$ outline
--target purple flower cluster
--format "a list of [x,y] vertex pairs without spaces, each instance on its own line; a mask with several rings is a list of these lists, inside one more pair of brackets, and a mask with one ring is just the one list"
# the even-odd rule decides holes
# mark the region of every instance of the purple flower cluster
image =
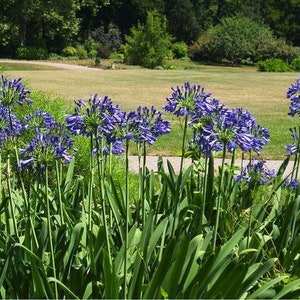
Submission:
[[155,142],[160,135],[166,134],[170,132],[170,125],[169,121],[165,121],[162,119],[161,112],[157,111],[153,105],[150,110],[148,107],[138,107],[136,111],[132,111],[129,115],[130,116],[129,121],[129,129],[135,142],[139,143],[143,143],[145,142],[151,145]]
[[168,104],[163,107],[165,111],[173,113],[177,116],[181,116],[192,115],[197,107],[197,103],[203,102],[211,95],[205,93],[203,88],[199,85],[191,85],[188,81],[181,87],[177,86],[176,88],[171,87],[172,91],[171,97],[166,98]]
[[169,122],[163,120],[161,114],[153,106],[151,109],[138,107],[136,111],[132,111],[128,113],[120,110],[118,106],[113,105],[111,99],[107,97],[102,98],[95,95],[89,99],[88,105],[83,100],[75,101],[76,107],[74,113],[66,116],[66,127],[75,135],[89,136],[96,140],[95,145],[101,144],[101,149],[93,149],[94,153],[100,152],[107,155],[110,151],[114,154],[120,154],[124,152],[123,142],[128,139],[132,139],[138,143],[144,143],[153,144],[159,135],[170,133]]
[[299,186],[299,180],[297,179],[287,179],[283,182],[283,186],[292,191],[297,191]]
[[168,104],[164,107],[166,111],[174,113],[177,116],[189,116],[192,118],[188,125],[193,128],[194,136],[190,143],[190,149],[194,149],[198,148],[200,152],[208,156],[214,151],[222,151],[225,146],[227,151],[232,152],[239,147],[243,152],[255,151],[258,155],[265,144],[268,143],[270,138],[268,130],[257,124],[255,119],[251,115],[249,111],[244,111],[240,108],[230,110],[215,99],[210,97],[211,93],[205,93],[202,87],[185,83],[183,87],[172,88],[172,96],[167,99]]
[[56,122],[50,114],[41,110],[37,110],[25,117],[28,132],[30,129],[34,135],[27,146],[25,148],[19,149],[20,157],[19,168],[34,168],[38,170],[44,170],[46,166],[51,166],[56,160],[60,160],[61,162],[66,164],[70,162],[72,158],[70,151],[75,150],[73,146],[74,141],[67,132],[64,124]]
[[9,149],[16,146],[17,139],[20,135],[21,131],[25,129],[26,127],[14,113],[13,108],[14,104],[24,105],[22,104],[25,102],[29,104],[33,101],[26,97],[31,91],[24,89],[24,84],[22,83],[21,78],[17,79],[9,80],[2,74],[0,84],[0,150]]
[[16,138],[20,135],[21,131],[25,129],[25,127],[17,117],[5,106],[0,101],[0,150],[4,150],[2,149],[10,142],[14,142]]
[[300,115],[300,75],[297,80],[289,87],[286,94],[288,99],[290,99],[289,115],[293,117],[294,116],[297,114]]
[[275,177],[275,170],[273,169],[270,170],[265,166],[266,160],[256,161],[252,159],[247,165],[247,166],[242,169],[241,174],[237,175],[235,178],[236,181],[244,181],[248,183],[253,182],[251,183],[255,182],[264,185],[266,184]]
[[21,78],[10,80],[9,80],[3,75],[1,76],[0,89],[0,100],[4,106],[10,107],[16,103],[20,105],[23,105],[24,103],[31,104],[33,101],[26,96],[30,93],[30,91],[24,88],[24,85]]
[[287,156],[291,156],[296,154],[299,153],[300,149],[299,148],[299,131],[298,133],[299,127],[298,130],[295,126],[295,128],[291,128],[288,130],[292,133],[291,134],[292,139],[297,141],[291,144],[286,146],[286,149],[288,152]]

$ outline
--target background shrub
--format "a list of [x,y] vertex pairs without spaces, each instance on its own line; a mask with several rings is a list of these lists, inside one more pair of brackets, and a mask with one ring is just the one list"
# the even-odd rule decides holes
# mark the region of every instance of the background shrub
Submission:
[[77,50],[76,48],[71,46],[66,46],[68,47],[63,48],[62,53],[63,56],[68,57],[73,56],[71,57],[77,56]]
[[172,44],[172,50],[173,56],[175,59],[179,59],[187,57],[188,51],[188,46],[183,42],[179,42]]
[[77,45],[76,48],[77,55],[79,59],[84,59],[88,58],[88,53],[86,49],[85,50],[84,46],[80,45]]
[[136,27],[132,27],[130,35],[126,36],[125,57],[125,62],[129,64],[140,65],[149,68],[154,68],[163,65],[164,57],[168,57],[171,47],[171,37],[167,31],[166,17],[160,14],[156,11],[152,11],[147,14],[147,17],[145,25],[140,24]]
[[225,18],[217,25],[209,29],[194,43],[190,46],[189,53],[191,59],[198,60],[204,60],[214,62],[219,62],[226,61],[232,64],[238,64],[244,61],[252,61],[253,63],[273,57],[290,61],[297,56],[295,50],[282,39],[276,39],[273,35],[272,31],[265,25],[254,21],[244,16],[234,16],[236,17]]
[[300,71],[300,56],[292,60],[291,65],[290,63],[291,68],[295,71]]
[[264,61],[261,61],[257,63],[258,70],[264,72],[286,72],[291,71],[291,69],[289,65],[284,61],[282,59],[276,58],[271,58]]
[[28,46],[24,47],[19,47],[16,52],[16,57],[19,59],[38,60],[45,59],[48,57],[48,53],[46,49],[38,47],[31,46]]

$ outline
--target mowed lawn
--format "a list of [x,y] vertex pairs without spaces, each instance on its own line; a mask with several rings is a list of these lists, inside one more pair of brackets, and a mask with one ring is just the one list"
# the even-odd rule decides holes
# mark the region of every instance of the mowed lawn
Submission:
[[[206,92],[212,93],[212,97],[216,98],[231,108],[240,107],[250,111],[261,125],[269,129],[271,136],[271,142],[263,153],[263,158],[270,159],[283,159],[286,153],[284,146],[292,142],[289,131],[290,127],[298,126],[299,122],[298,117],[292,118],[288,116],[289,102],[286,98],[286,90],[300,75],[294,72],[282,73],[266,73],[258,72],[255,67],[233,67],[198,65],[194,68],[169,70],[152,70],[140,68],[117,69],[109,70],[100,69],[68,70],[55,67],[38,66],[27,67],[0,62],[0,69],[8,78],[22,77],[29,89],[47,92],[51,95],[64,97],[69,102],[80,98],[88,100],[89,96],[96,93],[101,97],[106,96],[111,97],[114,103],[120,105],[121,109],[128,110],[134,109],[138,106],[149,106],[153,105],[160,110],[165,103],[165,98],[171,95],[171,88],[188,81],[193,84],[199,84],[204,87]],[[177,121],[173,121],[174,133],[164,137],[151,149],[150,154],[171,155],[178,155],[180,150],[178,142],[181,131]],[[168,118],[173,119],[169,114]]]

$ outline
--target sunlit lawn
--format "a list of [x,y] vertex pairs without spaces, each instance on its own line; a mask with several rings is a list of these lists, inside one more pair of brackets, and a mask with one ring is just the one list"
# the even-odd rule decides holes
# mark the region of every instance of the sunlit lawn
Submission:
[[[288,129],[296,125],[296,120],[287,116],[289,104],[285,94],[288,87],[300,75],[294,72],[284,73],[262,73],[257,71],[255,67],[233,67],[200,65],[189,62],[170,62],[169,65],[177,65],[177,69],[171,70],[150,70],[137,67],[126,68],[122,65],[116,64],[116,69],[112,70],[106,69],[68,70],[43,66],[35,66],[0,63],[1,70],[9,77],[22,77],[29,89],[43,91],[55,96],[64,97],[71,104],[73,100],[82,98],[87,100],[91,94],[98,93],[99,96],[110,96],[115,104],[119,104],[121,109],[128,110],[134,109],[138,106],[149,106],[153,105],[160,110],[165,103],[165,98],[170,95],[172,86],[181,85],[188,80],[193,84],[199,84],[204,87],[206,92],[211,92],[213,96],[231,108],[240,107],[251,111],[261,125],[268,128],[271,134],[271,142],[262,154],[264,158],[282,159],[285,155],[284,145],[292,143]],[[179,136],[181,132],[180,126],[173,121],[173,133],[162,138],[151,150],[150,154],[175,155],[180,154]]]

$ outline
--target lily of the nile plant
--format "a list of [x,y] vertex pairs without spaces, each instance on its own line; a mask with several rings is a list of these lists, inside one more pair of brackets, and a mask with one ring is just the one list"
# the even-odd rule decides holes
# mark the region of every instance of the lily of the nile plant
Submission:
[[136,111],[131,111],[129,114],[130,117],[128,121],[129,123],[129,130],[132,134],[132,140],[136,143],[138,152],[140,184],[139,195],[139,201],[138,206],[141,205],[142,216],[141,214],[142,226],[145,221],[145,209],[146,171],[146,150],[148,145],[153,145],[157,140],[159,136],[170,133],[170,121],[163,120],[161,112],[159,111],[153,106],[149,109],[148,107],[141,107],[139,106]]
[[27,97],[30,92],[29,90],[25,89],[24,85],[21,78],[9,80],[3,75],[1,76],[0,89],[0,100],[4,106],[11,107],[15,105],[16,104],[22,105],[25,103],[29,104],[33,103],[31,99]]
[[[12,208],[12,189],[11,185],[12,173],[11,171],[14,166],[18,164],[19,159],[18,156],[17,143],[21,133],[25,129],[26,125],[24,125],[16,115],[14,109],[17,106],[21,106],[25,103],[30,104],[33,102],[27,97],[30,91],[25,89],[21,79],[22,78],[10,80],[3,75],[2,74],[0,84],[0,187],[0,198],[2,195],[2,162],[3,156],[5,153],[6,171],[6,180],[11,206]],[[15,230],[15,234],[18,234],[13,208],[11,210]],[[11,164],[11,159],[15,159],[15,164]]]
[[247,185],[251,184],[255,184],[256,186],[265,185],[272,180],[275,176],[275,170],[273,169],[268,169],[266,165],[266,161],[264,160],[258,160],[251,159],[248,164],[244,167],[243,166],[242,172],[238,175],[235,176],[235,180],[238,181],[244,181]]
[[[298,126],[290,129],[291,135],[291,136],[294,141],[292,144],[286,146],[286,150],[288,151],[287,157],[295,156],[293,170],[291,175],[291,179],[293,180],[297,180],[299,176],[299,172],[300,158],[299,156],[300,152],[300,126]],[[287,114],[294,118],[296,115],[300,116],[300,75],[297,80],[289,87],[286,93],[287,98],[290,100],[289,113]]]
[[[118,106],[113,105],[112,100],[106,96],[103,98],[95,94],[90,97],[88,103],[82,100],[82,99],[75,101],[75,112],[66,116],[66,127],[75,135],[80,135],[89,138],[90,142],[90,167],[87,211],[89,218],[89,230],[92,230],[92,205],[96,208],[101,204],[103,215],[103,221],[105,225],[106,216],[104,198],[104,180],[105,170],[104,159],[110,148],[116,153],[121,153],[125,151],[117,139],[110,139],[108,145],[107,140],[113,135],[115,127],[114,124],[118,118],[120,111]],[[98,180],[98,191],[100,199],[100,203],[97,204],[94,193],[94,178],[95,168],[97,168]]]
[[71,150],[76,150],[73,146],[74,140],[75,139],[71,138],[64,125],[54,120],[52,116],[48,113],[39,110],[32,113],[24,118],[27,122],[27,129],[31,129],[34,136],[26,147],[19,150],[20,156],[20,160],[19,167],[22,169],[32,169],[39,172],[41,174],[45,169],[53,166],[58,161],[64,164],[69,164],[72,158]]
[[[8,107],[3,105],[0,101],[0,203],[2,203],[2,189],[4,185],[2,184],[3,176],[6,183],[9,197],[11,212],[11,220],[13,221],[14,233],[10,234],[18,236],[17,221],[14,211],[13,197],[12,195],[13,191],[12,182],[14,182],[13,178],[14,176],[12,170],[16,163],[15,159],[13,165],[11,162],[12,158],[10,153],[15,153],[17,142],[20,136],[21,132],[24,132],[25,128],[23,124],[13,113],[9,111]],[[5,176],[2,175],[5,174]]]
[[9,109],[6,105],[5,107],[1,101],[0,104],[0,149],[1,155],[5,149],[6,150],[10,151],[14,149],[15,144],[16,140],[20,135],[21,132],[25,130],[26,126],[18,119],[16,115],[9,111]]
[[[53,222],[56,222],[53,215],[57,208],[57,203],[56,203],[50,199],[55,198],[54,195],[50,195],[49,174],[52,169],[55,169],[56,175],[56,181],[58,193],[59,212],[56,214],[60,216],[60,224],[64,224],[64,210],[61,189],[61,170],[60,165],[68,164],[72,159],[71,151],[74,150],[73,143],[74,141],[66,130],[65,125],[54,121],[50,114],[38,110],[25,118],[29,123],[28,129],[33,129],[34,135],[27,146],[19,150],[20,156],[19,168],[22,173],[30,172],[39,176],[41,184],[44,188],[43,192],[45,201],[40,210],[44,212],[47,220],[49,240],[49,248],[53,278],[57,279],[53,240],[52,227]],[[58,297],[58,290],[56,281],[54,282],[55,292],[55,296]]]
[[205,93],[204,89],[199,85],[191,85],[188,81],[180,87],[178,85],[175,89],[174,87],[171,88],[172,92],[171,96],[166,98],[167,104],[163,107],[165,111],[172,113],[178,117],[183,117],[184,119],[182,145],[181,160],[180,169],[180,173],[182,173],[185,153],[185,146],[187,131],[188,122],[188,118],[192,116],[197,108],[197,106],[201,106],[201,102],[206,102],[206,99],[212,94],[208,93]]
[[[115,125],[116,121],[121,120],[119,107],[113,104],[111,99],[106,96],[102,98],[96,94],[91,96],[87,103],[81,99],[75,102],[75,110],[73,114],[66,115],[66,128],[75,135],[80,135],[89,139],[90,149],[89,177],[87,201],[84,201],[84,212],[87,216],[87,224],[88,238],[93,240],[92,231],[98,224],[93,225],[93,219],[100,213],[100,225],[104,227],[106,250],[108,254],[109,266],[112,267],[111,240],[111,231],[110,231],[107,217],[111,212],[106,210],[109,209],[106,199],[105,194],[105,165],[107,154],[114,152],[118,154],[124,152],[123,146],[118,139],[114,137]],[[95,169],[97,173],[97,180],[95,183]],[[92,245],[91,241],[88,245]],[[92,255],[92,249],[90,249]]]
[[[23,103],[30,104],[33,102],[28,96],[31,92],[25,88],[21,78],[9,80],[2,73],[1,77],[0,88],[0,97],[1,111],[8,115],[4,118],[10,122],[10,126],[11,130],[15,125],[16,119],[14,108],[17,106],[15,105],[22,106],[25,104]],[[18,163],[17,148],[15,146],[15,152]]]
[[[193,137],[190,141],[189,146],[189,153],[194,159],[203,156],[205,157],[205,164],[202,178],[198,179],[198,188],[200,191],[200,179],[202,184],[202,218],[204,218],[205,207],[206,203],[206,196],[211,193],[207,193],[207,187],[213,185],[208,181],[209,177],[213,182],[212,176],[208,176],[208,172],[212,173],[214,153],[218,152],[222,153],[221,173],[218,184],[218,191],[215,205],[216,209],[216,216],[214,228],[214,248],[215,248],[221,208],[225,195],[229,196],[231,191],[231,186],[234,182],[233,178],[224,184],[225,164],[225,160],[227,153],[231,153],[231,167],[234,167],[235,153],[238,148],[244,153],[250,153],[250,158],[253,151],[259,155],[261,150],[265,144],[269,142],[269,134],[268,130],[258,125],[252,115],[248,111],[244,111],[240,108],[230,110],[216,99],[210,98],[211,94],[207,94],[200,86],[192,85],[185,83],[182,88],[173,89],[173,93],[171,98],[167,98],[168,103],[165,107],[166,111],[173,112],[176,116],[186,116],[185,127],[189,126],[192,127]],[[191,121],[187,122],[187,116],[190,116]],[[186,151],[183,146],[182,151]],[[186,134],[186,128],[183,133]]]
[[[34,177],[42,186],[45,182],[47,187],[48,185],[49,172],[53,171],[54,169],[55,175],[58,194],[60,220],[63,224],[64,218],[61,190],[62,167],[70,163],[73,157],[72,152],[77,151],[74,147],[74,140],[69,134],[65,127],[65,125],[55,121],[51,115],[41,110],[36,110],[29,115],[24,117],[27,123],[28,138],[31,138],[28,144],[23,148],[19,149],[20,158],[19,169],[24,179],[29,175],[31,182]],[[30,187],[30,182],[26,186]],[[29,188],[27,193],[30,193]]]

